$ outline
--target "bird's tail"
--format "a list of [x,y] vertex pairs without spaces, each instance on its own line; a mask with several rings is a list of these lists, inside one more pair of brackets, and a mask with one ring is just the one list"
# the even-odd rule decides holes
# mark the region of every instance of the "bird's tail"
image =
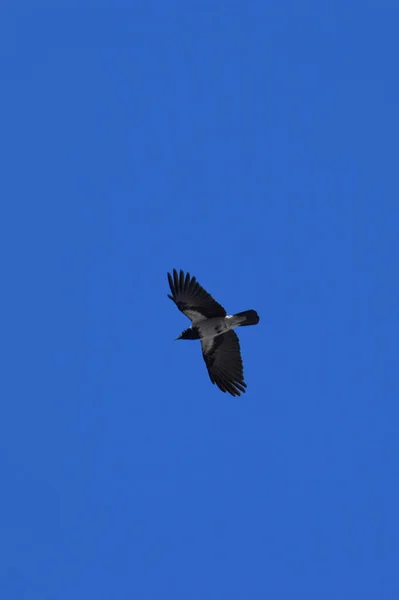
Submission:
[[251,310],[253,309],[241,312],[235,314],[234,317],[239,317],[240,319],[244,318],[246,319],[239,323],[239,326],[244,326],[255,325],[259,323],[259,317],[258,313],[254,310]]

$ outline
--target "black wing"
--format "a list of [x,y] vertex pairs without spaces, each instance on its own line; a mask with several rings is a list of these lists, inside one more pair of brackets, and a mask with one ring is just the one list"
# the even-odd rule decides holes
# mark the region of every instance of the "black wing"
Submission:
[[203,287],[197,282],[195,277],[191,277],[189,273],[185,274],[181,269],[179,274],[174,268],[173,276],[168,272],[168,279],[172,295],[167,294],[169,298],[174,301],[179,309],[193,322],[200,320],[202,318],[222,317],[226,316],[226,311],[219,303],[215,301],[209,293],[205,291]]
[[234,396],[239,396],[245,392],[246,384],[244,380],[243,367],[240,350],[239,340],[234,330],[229,331],[214,338],[201,340],[203,355],[208,371],[212,383],[217,385],[221,391],[229,393]]

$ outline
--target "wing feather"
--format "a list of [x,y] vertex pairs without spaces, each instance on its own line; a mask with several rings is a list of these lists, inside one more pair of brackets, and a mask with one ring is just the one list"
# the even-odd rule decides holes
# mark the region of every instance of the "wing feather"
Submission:
[[184,313],[193,323],[204,318],[221,317],[226,316],[226,310],[217,302],[213,298],[197,281],[195,277],[191,277],[189,273],[184,274],[181,269],[179,274],[175,268],[172,275],[168,272],[168,280],[172,296],[168,294],[169,298],[174,301],[180,311]]
[[221,391],[229,393],[234,396],[239,396],[246,391],[247,386],[244,380],[243,366],[240,349],[239,340],[235,332],[231,330],[210,340],[209,339],[201,340],[204,361],[205,361],[211,381],[218,386]]

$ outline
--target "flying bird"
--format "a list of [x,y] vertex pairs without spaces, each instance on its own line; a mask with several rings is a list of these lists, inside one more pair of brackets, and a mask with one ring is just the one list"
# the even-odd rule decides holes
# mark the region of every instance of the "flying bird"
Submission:
[[217,385],[222,392],[227,392],[234,396],[239,396],[246,391],[247,386],[244,380],[243,367],[238,336],[233,329],[240,326],[256,325],[259,321],[259,316],[255,310],[249,310],[231,315],[227,315],[226,311],[189,273],[177,272],[174,268],[173,276],[168,272],[168,279],[171,292],[168,296],[176,305],[178,309],[190,319],[192,323],[191,327],[185,330],[175,339],[192,340],[200,339],[203,357],[212,383]]

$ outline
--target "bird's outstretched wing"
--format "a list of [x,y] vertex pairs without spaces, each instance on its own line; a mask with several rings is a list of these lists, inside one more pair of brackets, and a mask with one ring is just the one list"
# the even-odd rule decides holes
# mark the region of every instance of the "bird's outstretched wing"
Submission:
[[191,277],[189,273],[184,274],[181,269],[179,274],[174,268],[173,276],[168,272],[168,279],[172,295],[167,294],[169,298],[174,301],[178,308],[194,323],[204,318],[221,317],[226,316],[226,310],[217,302],[211,296],[197,281],[195,277]]
[[211,339],[201,339],[203,357],[205,361],[211,381],[218,386],[221,391],[229,393],[234,396],[239,396],[246,391],[246,384],[244,380],[243,367],[240,350],[239,339],[234,331],[232,330]]

